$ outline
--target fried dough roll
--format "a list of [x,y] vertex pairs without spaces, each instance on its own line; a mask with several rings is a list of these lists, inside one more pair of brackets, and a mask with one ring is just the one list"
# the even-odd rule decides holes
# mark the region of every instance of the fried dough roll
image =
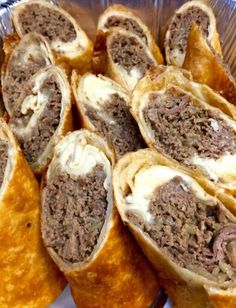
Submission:
[[15,139],[6,124],[0,118],[0,211],[1,215],[0,228],[0,254],[1,258],[0,303],[0,307],[45,307],[52,303],[61,292],[65,286],[65,279],[53,263],[45,250],[41,237],[39,214],[40,198],[38,183],[34,177],[17,144]]
[[205,85],[198,84],[188,80],[179,69],[169,67],[161,74],[155,74],[155,70],[147,74],[138,84],[133,94],[132,103],[132,113],[139,125],[139,127],[144,139],[149,146],[156,149],[171,158],[192,169],[198,174],[203,174],[216,183],[235,194],[236,190],[236,108],[230,104],[219,95]]
[[132,92],[138,81],[138,80],[142,78],[147,71],[149,69],[157,65],[156,60],[150,50],[140,38],[131,32],[124,30],[120,28],[115,28],[104,34],[106,38],[106,64],[105,62],[106,70],[105,74],[118,83],[128,91],[129,93]]
[[13,114],[16,102],[19,97],[21,92],[25,85],[32,76],[40,69],[54,63],[54,60],[52,52],[45,38],[39,34],[35,33],[29,33],[22,37],[22,39],[20,40],[14,36],[8,37],[5,40],[4,45],[5,57],[5,61],[2,67],[1,77],[2,85],[2,91],[4,104],[7,111],[10,116]]
[[51,48],[56,54],[59,61],[68,63],[73,67],[83,70],[86,70],[87,66],[91,64],[92,48],[92,44],[75,19],[61,8],[51,4],[43,0],[35,0],[33,1],[24,2],[17,5],[13,12],[13,21],[16,31],[20,37],[30,32],[37,32],[43,35],[49,40]]
[[193,24],[188,38],[188,41],[185,60],[183,66],[185,68],[191,72],[194,80],[201,83],[205,83],[213,89],[217,91],[230,102],[236,106],[236,83],[233,77],[230,72],[229,68],[225,65],[219,55],[215,51],[212,47],[210,43],[206,40],[202,34],[201,29],[195,24]]
[[167,63],[175,66],[182,67],[185,57],[188,37],[192,22],[196,22],[201,28],[203,32],[205,37],[207,38],[214,49],[221,56],[221,48],[219,39],[219,35],[216,28],[216,22],[214,14],[211,8],[206,4],[200,1],[188,1],[178,9],[172,19],[166,33],[165,42],[165,49],[166,59]]
[[100,31],[105,32],[109,31],[109,29],[116,28],[121,28],[130,32],[138,36],[142,40],[144,44],[148,46],[157,62],[159,64],[163,63],[163,58],[161,53],[148,27],[144,24],[140,18],[123,5],[116,4],[107,8],[99,18],[98,23],[98,36]]
[[[208,187],[207,180],[203,186],[187,172],[185,168],[169,160],[154,150],[147,149],[127,154],[118,161],[113,174],[113,186],[116,205],[123,221],[130,229],[142,249],[159,273],[160,280],[170,296],[175,307],[191,307],[195,308],[210,307],[232,307],[236,300],[236,267],[235,258],[236,236],[236,218],[216,196],[216,190],[212,195],[207,193]],[[236,206],[234,199],[234,211]]]
[[156,279],[149,265],[122,223],[116,209],[113,204],[113,200],[111,179],[112,165],[114,161],[113,153],[105,141],[94,133],[84,130],[69,133],[56,147],[53,159],[48,169],[42,191],[42,231],[44,242],[50,254],[55,262],[64,273],[71,287],[73,296],[77,305],[81,307],[150,307],[158,288]]
[[108,78],[101,75],[97,76],[91,73],[87,73],[81,77],[78,76],[74,70],[72,77],[72,86],[74,95],[76,99],[76,104],[80,114],[83,123],[83,127],[92,131],[96,131],[103,135],[113,147],[117,158],[119,158],[126,153],[142,148],[144,143],[137,124],[134,119],[129,110],[130,106],[130,98],[128,94],[120,85]]
[[55,144],[72,128],[71,101],[71,92],[67,77],[64,71],[58,67],[54,66],[48,66],[40,71],[32,77],[22,90],[22,92],[19,98],[13,115],[10,120],[10,125],[18,139],[22,150],[33,171],[37,174],[40,174],[44,171],[52,157]]

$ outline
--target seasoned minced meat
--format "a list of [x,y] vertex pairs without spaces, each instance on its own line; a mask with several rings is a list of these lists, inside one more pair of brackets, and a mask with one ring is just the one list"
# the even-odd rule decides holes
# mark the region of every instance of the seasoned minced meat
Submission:
[[205,36],[208,37],[209,31],[209,18],[207,14],[199,8],[194,6],[189,8],[186,12],[176,14],[175,19],[171,25],[170,30],[171,35],[170,36],[168,43],[171,51],[174,49],[178,49],[181,53],[185,53],[187,45],[187,40],[188,36],[192,23],[192,22],[196,22],[197,25],[200,26]]
[[[58,126],[60,121],[61,105],[62,94],[58,83],[53,75],[51,75],[45,79],[42,85],[40,90],[44,95],[48,97],[43,113],[40,116],[36,124],[28,135],[23,137],[18,137],[23,153],[30,164],[32,164],[37,161],[38,157],[42,154]],[[32,115],[29,110],[29,114],[23,115],[20,110],[21,106],[20,105],[11,121],[12,124],[20,118],[26,125],[30,119]],[[31,94],[32,87],[29,87],[29,89],[26,89],[26,93]]]
[[217,114],[217,112],[205,109],[195,104],[191,101],[191,97],[184,93],[178,93],[175,89],[171,88],[164,94],[159,95],[154,93],[149,96],[150,103],[143,110],[145,122],[152,127],[155,137],[155,144],[173,158],[183,163],[187,163],[187,159],[196,154],[204,158],[212,158],[217,159],[227,152],[234,154],[236,151],[236,136],[234,130],[221,118]]
[[73,41],[76,37],[76,32],[74,27],[72,23],[63,15],[59,12],[55,10],[42,6],[38,4],[30,4],[20,13],[21,24],[25,34],[31,32],[35,32],[39,33],[47,38],[51,41],[55,41],[58,40],[64,42],[64,43]]
[[137,38],[133,36],[129,37],[122,34],[117,34],[112,37],[109,48],[110,53],[113,61],[121,66],[130,73],[130,71],[134,68],[138,69],[143,76],[146,71],[155,65],[153,61],[146,52],[145,47],[139,42]]
[[143,147],[144,145],[139,129],[135,121],[129,111],[129,108],[123,98],[122,98],[117,94],[113,94],[109,100],[109,101],[104,104],[102,110],[98,112],[94,107],[88,106],[86,108],[86,114],[89,118],[89,119],[96,128],[109,142],[114,148],[116,153],[117,158],[119,158],[126,153],[129,152],[135,151]]
[[3,182],[5,170],[6,168],[8,157],[8,142],[2,139],[0,139],[0,189]]
[[40,69],[45,67],[47,64],[45,59],[42,55],[38,54],[28,58],[27,62],[22,62],[18,59],[19,55],[18,53],[17,56],[13,58],[9,64],[9,73],[7,81],[4,85],[3,90],[7,98],[7,102],[12,110],[14,110],[16,102],[22,92],[22,90],[31,77]]
[[236,281],[236,261],[235,257],[236,241],[236,223],[231,221],[223,207],[220,203],[208,202],[198,199],[182,178],[177,176],[170,181],[155,189],[151,198],[149,205],[149,211],[153,216],[153,221],[149,223],[143,221],[129,210],[127,213],[129,220],[138,226],[154,240],[165,254],[169,256],[172,260],[180,266],[200,274],[211,280],[221,283],[229,281]]
[[110,16],[105,24],[105,28],[120,27],[135,34],[141,38],[144,42],[146,45],[147,43],[147,38],[143,30],[135,20],[126,17],[118,16]]
[[52,181],[45,187],[43,194],[44,195],[42,212],[43,226],[43,232],[46,246],[53,248],[62,259],[72,263],[81,262],[89,258],[97,242],[106,217],[107,203],[107,193],[104,187],[104,183],[106,176],[102,166],[97,164],[91,172],[83,176],[79,176],[76,180],[71,178],[68,174],[58,170]]

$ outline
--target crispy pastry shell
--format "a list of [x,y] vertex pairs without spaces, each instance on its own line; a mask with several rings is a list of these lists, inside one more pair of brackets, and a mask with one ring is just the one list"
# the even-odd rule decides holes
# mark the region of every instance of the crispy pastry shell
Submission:
[[173,51],[170,50],[169,42],[171,33],[171,29],[170,28],[175,20],[177,14],[180,14],[188,10],[189,8],[193,7],[200,8],[203,12],[204,10],[205,14],[209,16],[210,23],[208,28],[210,32],[209,36],[209,40],[212,45],[212,46],[217,53],[221,56],[222,55],[220,42],[219,37],[219,35],[216,28],[216,20],[214,14],[212,10],[207,4],[202,1],[189,1],[185,3],[175,12],[175,14],[171,21],[165,36],[165,50],[166,60],[168,64],[177,66],[182,67],[184,61],[185,55],[176,57],[174,60]]
[[[53,54],[47,41],[44,37],[39,34],[35,33],[29,33],[21,38],[16,34],[11,35],[4,38],[4,43],[3,47],[5,55],[4,62],[1,68],[1,73],[2,91],[4,104],[7,111],[10,116],[13,114],[16,101],[12,101],[9,97],[14,90],[15,89],[8,89],[12,76],[11,67],[16,66],[18,67],[19,63],[23,65],[17,70],[19,71],[25,65],[29,65],[30,61],[40,53],[40,55],[45,62],[38,69],[45,67],[50,64],[54,64],[55,60]],[[22,89],[27,81],[28,80],[22,81]]]
[[[194,101],[197,105],[204,106],[208,108],[219,108],[218,112],[224,117],[226,121],[236,121],[236,110],[234,106],[228,102],[216,92],[204,84],[200,84],[187,79],[191,77],[187,72],[182,69],[170,66],[166,67],[161,66],[148,71],[144,78],[139,81],[133,93],[131,105],[132,105],[131,111],[139,126],[142,135],[145,141],[149,146],[163,153],[162,149],[157,147],[150,133],[149,129],[145,123],[142,116],[141,98],[146,94],[155,91],[165,90],[170,87],[174,87],[181,90],[181,92],[188,94]],[[213,182],[219,189],[223,189],[228,191],[234,195],[236,195],[236,188],[235,183],[236,175],[232,167],[227,174],[220,179],[224,182]],[[201,171],[197,168],[195,171],[196,176],[201,176]]]
[[[221,289],[219,285],[198,274],[180,267],[169,259],[161,250],[154,241],[139,228],[130,222],[125,213],[127,205],[125,198],[132,190],[135,175],[139,170],[149,168],[152,166],[159,165],[167,166],[183,173],[191,177],[195,176],[191,171],[168,159],[161,154],[151,149],[147,149],[127,154],[119,160],[115,167],[113,174],[113,180],[115,203],[118,209],[120,215],[124,223],[127,224],[143,251],[159,273],[158,276],[162,284],[171,298],[173,302],[174,307],[192,307],[196,308],[207,307],[231,307],[236,299],[236,287],[235,283],[225,289]],[[236,213],[236,204],[235,200],[216,188],[206,178],[200,177],[194,178],[207,193],[219,198],[224,203],[225,207]]]
[[[72,289],[72,294],[77,305],[83,307],[143,307],[149,307],[151,304],[158,290],[158,286],[157,281],[152,269],[121,221],[116,209],[112,204],[110,214],[106,215],[106,228],[101,239],[98,239],[98,243],[93,253],[86,261],[72,264],[62,260],[52,248],[48,248],[49,253],[55,262],[64,273]],[[85,138],[89,144],[100,148],[113,164],[114,162],[114,154],[107,144],[102,138],[95,134],[84,130],[72,132],[69,136],[73,134]],[[45,181],[42,186],[48,185],[45,177]],[[56,159],[57,151],[56,147],[54,159]],[[59,150],[60,142],[57,146]],[[148,284],[148,288],[144,287]]]
[[[61,105],[60,120],[58,125],[46,147],[36,161],[31,164],[31,167],[34,173],[41,176],[46,169],[49,163],[52,158],[55,145],[58,143],[61,138],[67,134],[67,132],[71,131],[73,127],[72,110],[71,112],[72,104],[72,95],[70,85],[67,78],[66,74],[62,68],[54,66],[47,66],[46,68],[42,69],[37,73],[29,80],[29,84],[32,84],[31,93],[32,93],[36,90],[32,90],[33,87],[38,87],[37,91],[41,90],[38,86],[43,78],[45,79],[51,75],[56,77],[56,79],[60,86],[60,90],[62,94]],[[18,138],[22,138],[24,135],[27,127],[24,127],[21,122],[17,121],[10,121],[10,125],[13,130]],[[21,109],[23,102],[29,97],[29,94],[22,91],[22,93],[17,102]],[[40,99],[37,100],[40,101]]]
[[[130,93],[132,92],[140,77],[135,76],[135,74],[132,75],[120,65],[114,62],[112,58],[111,53],[109,49],[111,43],[114,36],[119,35],[123,35],[128,37],[133,38],[138,41],[145,51],[147,56],[153,61],[153,66],[157,65],[156,59],[154,57],[151,51],[143,42],[138,36],[120,28],[114,28],[105,33],[100,31],[100,39],[99,37],[101,52],[98,58],[101,56],[103,58],[101,62],[97,59],[94,61],[96,62],[95,69],[95,73],[101,73],[100,67],[104,67],[102,71],[109,77],[121,85],[125,89]],[[135,67],[132,69],[136,69]],[[105,72],[104,70],[105,66]]]
[[0,237],[1,243],[0,247],[1,265],[0,296],[0,307],[45,307],[52,303],[61,292],[65,286],[66,282],[64,278],[50,259],[43,245],[41,237],[39,214],[40,197],[38,184],[22,154],[16,141],[6,124],[0,119],[0,133],[4,138],[8,140],[9,148],[8,169],[6,169],[5,177],[0,194],[0,207],[1,215],[0,230],[1,228]]
[[224,65],[221,59],[214,51],[204,38],[201,31],[199,27],[194,23],[190,32],[188,39],[185,61],[184,62],[183,67],[191,72],[194,80],[200,83],[206,84],[213,89],[217,91],[231,103],[236,105],[236,83],[228,68]]
[[[61,46],[66,45],[60,50],[61,47],[57,48],[53,48],[52,44],[50,44],[52,48],[55,53],[58,65],[59,63],[66,67],[70,66],[70,67],[78,69],[82,73],[86,71],[91,67],[91,63],[92,55],[93,45],[85,33],[81,28],[78,23],[71,15],[61,8],[55,5],[53,5],[43,0],[33,0],[18,4],[13,12],[13,23],[18,34],[21,38],[25,34],[20,19],[20,15],[23,10],[28,6],[32,4],[37,4],[44,7],[58,12],[71,22],[76,30],[76,34],[77,46],[72,46],[73,42],[65,43],[61,43],[60,47]],[[70,47],[72,48],[73,52],[70,53]]]

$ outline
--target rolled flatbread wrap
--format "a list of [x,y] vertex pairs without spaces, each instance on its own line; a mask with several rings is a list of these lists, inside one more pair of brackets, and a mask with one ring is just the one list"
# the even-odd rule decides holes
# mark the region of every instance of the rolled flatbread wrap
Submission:
[[85,33],[73,17],[61,8],[46,1],[42,0],[34,0],[21,3],[16,6],[13,12],[13,23],[18,34],[21,37],[27,33],[32,32],[38,32],[47,38],[53,51],[56,52],[57,60],[61,62],[65,62],[78,69],[82,70],[86,70],[91,63],[92,49],[92,44]]
[[65,286],[65,279],[51,260],[45,249],[41,238],[40,223],[40,197],[38,184],[22,154],[16,141],[6,123],[0,118],[0,211],[1,215],[0,228],[0,254],[1,258],[0,303],[0,307],[45,307],[52,303],[62,291]]
[[117,27],[118,28],[111,28],[108,32],[100,33],[100,40],[105,42],[99,44],[99,48],[101,48],[101,54],[105,53],[105,60],[101,62],[105,69],[105,74],[125,88],[128,92],[132,92],[138,81],[138,80],[142,78],[148,69],[155,66],[158,64],[152,52],[149,48],[143,41],[140,37],[130,31],[125,30],[121,28]]
[[[148,149],[126,154],[118,161],[113,174],[113,186],[116,205],[123,221],[130,229],[142,249],[159,273],[160,280],[173,302],[173,307],[192,307],[196,308],[205,307],[231,307],[236,299],[236,267],[235,258],[236,236],[236,218],[220,200],[216,198],[217,190],[212,194],[206,193],[209,188],[207,182],[202,185],[177,163],[172,162],[154,150]],[[236,204],[234,199],[234,209]]]
[[30,33],[23,36],[21,40],[15,36],[8,37],[4,39],[5,60],[3,64],[1,73],[2,91],[3,99],[5,107],[11,117],[14,111],[15,105],[25,85],[34,74],[39,70],[49,65],[54,63],[54,60],[52,52],[47,41],[44,37],[39,34],[35,33]]
[[142,40],[144,44],[148,46],[156,60],[158,64],[163,63],[163,58],[161,53],[150,31],[146,25],[142,21],[138,16],[125,6],[119,4],[115,4],[107,8],[99,17],[97,30],[99,31],[106,32],[113,28],[121,28],[130,32],[138,36]]
[[94,133],[84,130],[71,132],[59,142],[55,149],[54,156],[46,175],[42,188],[41,200],[42,210],[41,218],[43,239],[49,253],[55,262],[64,273],[71,287],[74,300],[79,307],[150,307],[158,288],[156,277],[149,265],[122,223],[116,209],[113,204],[113,199],[111,181],[112,166],[114,159],[112,150],[103,139]]
[[206,40],[202,34],[201,29],[194,23],[189,34],[186,52],[186,55],[183,67],[191,72],[194,80],[200,83],[206,84],[213,89],[217,91],[231,103],[236,105],[236,83],[234,78],[231,74],[230,70],[220,57],[216,52],[208,40]]
[[196,22],[201,28],[205,37],[207,38],[216,52],[221,56],[221,48],[219,39],[219,35],[216,28],[216,20],[214,14],[212,10],[207,4],[202,1],[188,1],[179,8],[175,13],[169,25],[168,29],[166,33],[165,42],[165,49],[166,59],[167,63],[175,66],[182,67],[185,57],[188,37],[192,22]]
[[166,71],[155,78],[155,73],[151,72],[144,77],[138,84],[133,94],[132,103],[132,113],[136,119],[144,139],[148,145],[171,158],[190,168],[199,175],[202,174],[206,176],[220,187],[230,191],[235,194],[236,192],[236,177],[234,165],[236,161],[236,128],[235,107],[230,104],[208,87],[193,82],[184,77],[178,69],[172,68],[167,68]]
[[22,92],[19,98],[13,115],[10,120],[10,125],[18,139],[24,155],[35,173],[40,174],[44,171],[52,157],[55,144],[69,131],[72,129],[71,100],[71,90],[65,73],[61,68],[54,66],[48,66],[40,71],[32,77],[22,90]]
[[130,98],[127,92],[120,85],[108,78],[101,75],[95,75],[91,73],[87,73],[80,78],[74,70],[72,77],[72,85],[74,96],[76,100],[76,105],[81,117],[83,127],[92,131],[96,131],[105,137],[115,150],[116,157],[119,158],[123,155],[128,152],[134,151],[143,147],[144,143],[137,124],[130,112]]

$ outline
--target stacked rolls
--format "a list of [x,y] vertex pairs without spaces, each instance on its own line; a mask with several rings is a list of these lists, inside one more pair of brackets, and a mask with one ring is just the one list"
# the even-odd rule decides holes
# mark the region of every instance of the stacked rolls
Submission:
[[[72,289],[72,293],[77,305],[83,307],[102,307],[106,306],[121,307],[125,306],[142,307],[149,307],[152,303],[157,292],[157,282],[155,276],[145,258],[140,252],[122,223],[114,205],[112,183],[112,165],[114,161],[114,155],[105,140],[94,133],[84,130],[69,133],[56,147],[54,157],[47,172],[42,191],[42,231],[44,242],[50,254],[55,262],[64,273]],[[146,283],[149,287],[145,288]]]
[[98,26],[93,58],[95,72],[105,72],[110,77],[130,92],[133,90],[139,79],[143,77],[147,70],[163,62],[163,58],[158,47],[155,42],[149,30],[143,22],[134,14],[126,8],[120,5],[115,5],[108,8],[100,17],[98,22]]
[[[177,10],[169,24],[164,45],[167,66],[163,65],[163,57],[149,29],[135,13],[121,5],[112,5],[99,16],[94,47],[76,20],[61,8],[41,0],[31,0],[15,6],[12,18],[16,33],[4,40],[5,59],[1,75],[3,99],[9,119],[8,126],[0,120],[0,208],[3,218],[0,224],[2,240],[8,239],[6,248],[0,245],[3,274],[0,301],[2,305],[26,305],[48,306],[68,282],[77,307],[133,307],[148,308],[161,297],[160,286],[164,287],[176,307],[232,307],[236,299],[236,128],[235,81],[224,65],[214,13],[208,5],[199,1],[189,1]],[[15,273],[11,268],[19,261],[23,270]],[[41,182],[40,191],[30,168]],[[36,290],[34,294],[25,287],[33,284]],[[16,282],[19,277],[23,282],[21,286]],[[78,130],[74,131],[73,119]]]

